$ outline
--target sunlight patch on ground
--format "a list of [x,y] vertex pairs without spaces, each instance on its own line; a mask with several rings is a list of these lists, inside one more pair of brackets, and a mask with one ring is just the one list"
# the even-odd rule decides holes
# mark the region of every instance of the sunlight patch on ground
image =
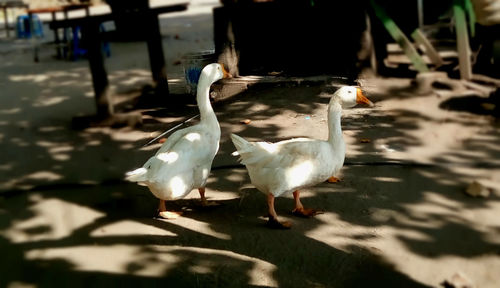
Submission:
[[89,90],[86,92],[82,94],[87,98],[94,98],[95,94],[93,90]]
[[95,221],[97,219],[105,215],[87,207],[80,206],[73,203],[57,199],[50,198],[46,199],[40,194],[31,194],[28,199],[31,204],[27,207],[27,211],[33,215],[25,220],[14,220],[8,229],[0,231],[0,234],[7,238],[13,243],[24,243],[33,241],[50,240],[55,240],[70,236],[76,230]]
[[186,217],[183,217],[176,220],[180,227],[196,227],[196,232],[222,240],[231,240],[231,236],[227,234],[217,232],[212,229],[210,223],[209,223],[198,221],[194,219]]
[[184,82],[183,79],[178,78],[170,79],[169,77],[168,81],[169,85],[170,83],[174,84],[182,82]]
[[25,141],[25,139],[14,137],[16,138],[10,138],[10,142],[15,145],[21,147],[26,147],[30,146],[30,143]]
[[109,76],[110,81],[119,83],[119,85],[131,86],[135,86],[139,84],[143,84],[148,83],[151,76],[151,72],[143,69],[131,69],[124,71],[117,71]]
[[4,164],[0,164],[0,171],[8,171],[8,170],[12,169],[12,164],[8,164],[2,163]]
[[98,146],[102,144],[102,141],[98,140],[88,140],[90,141],[86,141],[85,144],[88,146]]
[[167,276],[171,273],[178,273],[180,268],[184,273],[191,272],[195,278],[197,273],[211,277],[218,277],[221,272],[225,275],[231,275],[236,279],[224,280],[232,282],[236,280],[239,285],[245,284],[269,287],[276,287],[277,283],[273,278],[273,273],[277,270],[276,266],[268,262],[229,251],[191,247],[169,246],[155,246],[151,245],[143,246],[125,245],[121,244],[101,247],[93,245],[61,248],[36,249],[26,252],[25,257],[29,260],[43,260],[47,261],[63,259],[73,264],[77,271],[97,271],[107,273],[134,275],[146,277],[154,277]]
[[132,150],[136,149],[136,146],[134,144],[130,143],[125,143],[127,144],[123,144],[119,146],[119,149],[124,150]]
[[21,111],[21,109],[17,107],[16,108],[6,109],[4,109],[0,110],[0,114],[10,115],[20,113]]
[[[442,177],[442,175],[438,174],[437,174],[433,171],[427,171],[423,169],[418,172],[422,175],[422,176],[433,181],[434,181],[439,184],[449,186],[456,186],[461,180],[461,179],[453,177],[454,178],[448,177]],[[471,176],[473,175],[468,175]]]
[[[249,182],[246,170],[240,169],[236,170],[233,170],[232,173],[227,173],[229,174],[224,175],[224,179],[225,179],[230,182],[239,183],[239,186],[241,186],[247,182],[248,180]],[[219,180],[217,178],[211,177],[207,180],[207,183],[212,184],[216,184]],[[252,184],[251,187],[255,187]],[[240,190],[242,189],[241,187]]]
[[65,130],[67,128],[60,126],[46,126],[44,127],[39,127],[38,130],[40,132],[47,133],[52,132]]
[[37,285],[29,283],[18,281],[13,281],[8,284],[7,288],[34,288],[38,287]]
[[[489,223],[485,225],[480,224],[488,217],[480,213],[490,214],[488,219],[498,219],[492,216],[495,210],[488,208],[470,209],[462,208],[459,202],[447,198],[436,193],[426,192],[424,201],[408,206],[407,210],[399,211],[388,209],[371,209],[370,218],[376,222],[366,226],[342,220],[339,214],[333,213],[327,213],[315,217],[326,224],[322,224],[307,232],[306,236],[348,253],[358,253],[359,249],[376,256],[394,265],[394,268],[409,277],[431,286],[438,286],[445,278],[459,271],[465,272],[476,283],[490,278],[493,282],[498,276],[493,271],[500,269],[500,260],[494,252],[486,253],[489,248],[484,248],[485,253],[472,257],[467,255],[467,250],[462,251],[466,254],[448,254],[451,252],[435,253],[446,247],[447,238],[440,238],[442,229],[450,225],[463,225],[477,231],[485,243],[495,244],[499,243],[498,231],[494,231],[497,224]],[[479,258],[490,263],[491,269],[484,270],[482,265],[478,265],[474,258]],[[479,252],[483,249],[478,246]],[[495,200],[496,204],[500,207],[499,203]],[[460,241],[459,238],[452,241]]]
[[46,148],[53,159],[59,161],[66,161],[70,159],[71,158],[69,154],[73,151],[74,151],[74,147],[70,145],[65,145],[65,144],[46,141],[38,141],[37,140],[36,145]]
[[379,228],[359,226],[342,220],[336,213],[328,212],[315,217],[325,223],[335,223],[334,225],[328,224],[319,225],[310,231],[306,232],[306,236],[326,244],[337,249],[347,252],[349,252],[349,247],[354,245],[359,246],[371,246],[379,236],[378,232]]
[[96,229],[90,233],[90,236],[95,237],[123,236],[132,235],[141,236],[177,236],[177,234],[167,230],[154,227],[150,225],[146,225],[130,220],[123,220],[102,226]]
[[[450,199],[443,195],[430,191],[422,191],[423,199],[422,201],[414,204],[408,204],[404,205],[409,213],[414,226],[421,222],[433,223],[442,225],[450,216],[457,220],[461,218],[463,221],[467,218],[465,214],[470,210],[462,208],[465,208],[462,202],[456,200]],[[463,212],[456,213],[461,210]],[[439,218],[435,216],[439,214]],[[423,202],[427,205],[422,205]]]
[[37,141],[36,144],[37,145],[41,147],[46,147],[44,148],[52,147],[56,147],[60,145],[60,143],[47,141]]
[[39,108],[42,107],[46,107],[60,104],[65,101],[69,99],[69,97],[63,96],[51,96],[49,97],[40,97],[43,99],[39,99],[37,100],[33,103],[33,107]]
[[[78,69],[55,71],[50,72],[46,71],[42,74],[31,74],[15,75],[11,75],[7,78],[13,82],[29,82],[40,83],[42,82],[53,81],[48,84],[60,86],[74,86],[82,84],[82,73],[87,78],[88,70],[85,68],[78,68]],[[91,80],[89,78],[85,80]]]
[[[141,140],[145,138],[150,133],[139,131],[133,130],[135,131],[130,131],[127,133],[113,133],[113,131],[107,131],[102,133],[110,134],[109,135],[112,140],[122,142],[133,142]],[[139,148],[147,142],[139,144],[141,145],[140,147],[138,144],[138,148]]]
[[23,178],[27,179],[40,180],[40,179],[49,180],[58,180],[62,179],[62,176],[51,171],[40,171],[29,174]]
[[394,177],[373,177],[374,180],[384,182],[398,183],[403,181],[402,179]]
[[[496,244],[500,244],[497,215],[496,213],[500,208],[500,201],[491,199],[484,203],[488,205],[480,205],[476,207],[468,207],[468,205],[478,199],[466,198],[462,201],[454,200],[438,193],[430,192],[424,192],[424,200],[419,203],[408,205],[404,205],[407,207],[406,216],[404,220],[398,220],[398,223],[404,224],[412,229],[423,228],[434,228],[438,230],[443,228],[454,229],[449,227],[467,227],[470,235],[475,234],[480,235],[480,237],[485,243]],[[458,190],[457,193],[464,193]]]
[[16,82],[26,82],[28,81],[38,83],[43,82],[49,79],[49,76],[46,74],[27,74],[25,75],[12,75],[8,77],[9,79],[9,81]]
[[49,152],[52,153],[56,154],[60,153],[69,152],[73,151],[75,149],[71,146],[60,146],[58,147],[54,147],[49,149]]

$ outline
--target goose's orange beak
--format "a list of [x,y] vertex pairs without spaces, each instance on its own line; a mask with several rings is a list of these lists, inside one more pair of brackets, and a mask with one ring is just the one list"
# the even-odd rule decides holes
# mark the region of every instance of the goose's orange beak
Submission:
[[360,88],[356,88],[356,102],[359,104],[366,104],[370,106],[371,107],[375,105],[365,96]]
[[223,78],[232,78],[232,75],[227,71],[222,63],[218,63],[221,65],[223,73]]

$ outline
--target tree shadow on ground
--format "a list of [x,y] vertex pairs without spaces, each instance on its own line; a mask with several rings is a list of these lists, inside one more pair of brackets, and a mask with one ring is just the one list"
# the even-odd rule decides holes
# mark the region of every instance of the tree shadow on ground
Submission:
[[478,115],[488,115],[493,116],[498,115],[495,105],[492,99],[481,97],[474,95],[466,96],[448,99],[440,104],[440,108],[448,110],[459,111],[477,114]]
[[[173,268],[167,268],[158,274],[163,278],[182,284],[202,283],[202,286],[217,286],[232,283],[236,286],[249,286],[252,277],[248,276],[253,266],[272,267],[272,286],[316,285],[321,287],[360,286],[373,281],[390,281],[387,286],[425,287],[396,269],[383,256],[361,247],[352,247],[348,253],[306,236],[307,232],[326,224],[316,220],[305,220],[292,231],[270,231],[265,229],[261,220],[263,195],[254,191],[246,196],[243,210],[240,198],[228,199],[220,209],[208,212],[194,210],[187,213],[184,218],[207,224],[210,230],[229,238],[223,239],[192,230],[186,225],[149,219],[155,204],[153,197],[146,191],[132,184],[110,182],[95,186],[67,186],[49,187],[45,190],[36,189],[30,193],[11,192],[4,195],[10,206],[4,208],[8,217],[2,224],[2,230],[14,231],[37,241],[9,242],[9,232],[4,240],[9,248],[9,252],[19,265],[13,265],[5,283],[18,281],[50,286],[55,284],[47,275],[59,275],[59,284],[74,278],[93,285],[123,283],[126,287],[144,281],[149,284],[159,283],[158,276],[147,278],[136,272],[157,262],[155,255],[161,253],[143,245],[174,247],[192,247],[197,249],[187,251],[181,250],[162,252],[176,261]],[[289,113],[295,115],[310,115],[326,106],[329,96],[316,97],[323,87],[299,87],[273,88],[270,92],[258,91],[260,96],[246,96],[248,101],[234,101],[221,111],[226,135],[230,125],[240,120],[243,111],[256,122],[281,113]],[[78,252],[81,246],[101,247],[112,250],[116,245],[136,246],[146,259],[137,262],[132,260],[119,270],[126,275],[121,276],[111,273],[87,271],[78,266],[78,261],[66,260],[64,256],[56,256],[40,259],[36,256],[25,256],[41,251],[68,249]],[[173,233],[176,236],[146,235],[141,233],[124,235],[96,237],[91,234],[109,224],[128,219]],[[68,205],[87,220],[70,230],[69,234],[57,234],[60,227],[44,214],[43,205],[57,205]],[[282,138],[275,133],[283,128],[263,122],[263,127],[242,126],[241,135],[251,134],[276,139]],[[209,187],[226,187],[230,191],[242,182],[236,182],[224,171],[212,181]],[[74,149],[69,153],[69,159],[81,161],[92,152],[88,148]],[[117,147],[124,152],[133,150],[132,146],[122,146],[120,142],[110,137],[103,145]],[[87,143],[100,133],[90,132],[89,138],[78,136],[80,142]],[[202,263],[198,277],[190,278],[196,263]],[[293,91],[286,99],[280,94],[282,90]],[[32,271],[28,278],[21,271],[27,267]],[[142,151],[138,157],[146,159],[150,151]],[[68,167],[63,167],[60,174],[66,177]],[[303,200],[314,203],[317,196]],[[199,253],[198,248],[208,249],[206,253]],[[290,206],[290,198],[282,201]],[[358,271],[363,272],[363,278],[358,277]],[[56,211],[62,207],[55,207],[49,211]],[[208,196],[216,198],[217,193]],[[236,282],[228,282],[228,277]],[[271,105],[270,100],[278,102]],[[261,111],[260,106],[268,108]],[[40,219],[38,223],[32,219]],[[292,104],[292,99],[298,100]]]
[[[390,230],[384,236],[393,237],[413,254],[428,259],[449,256],[469,258],[499,254],[498,226],[488,221],[481,223],[461,211],[470,213],[495,207],[500,199],[496,193],[486,200],[466,198],[462,192],[469,175],[446,165],[425,166],[383,163],[393,161],[384,154],[376,154],[376,143],[354,144],[348,148],[364,154],[346,158],[348,163],[368,162],[367,165],[346,165],[340,184],[322,184],[306,190],[303,201],[306,205],[323,209],[328,212],[313,219],[293,219],[294,225],[292,231],[274,231],[264,228],[265,196],[254,189],[241,189],[249,180],[244,169],[227,169],[223,165],[236,165],[236,159],[227,156],[234,150],[227,136],[233,132],[250,139],[273,141],[302,136],[326,136],[326,123],[293,126],[289,124],[325,115],[326,105],[336,85],[285,85],[252,89],[228,101],[214,105],[222,128],[221,150],[216,159],[207,194],[212,199],[217,199],[225,191],[232,192],[222,202],[222,206],[209,211],[200,209],[193,200],[178,201],[172,204],[187,210],[183,218],[171,222],[152,219],[157,202],[147,189],[120,182],[123,172],[142,164],[155,151],[138,149],[150,135],[141,134],[171,127],[185,119],[187,113],[197,109],[191,106],[179,110],[149,109],[141,111],[149,119],[140,130],[118,129],[124,135],[139,133],[132,137],[118,138],[110,129],[89,129],[78,132],[69,130],[70,117],[85,110],[66,97],[49,97],[56,95],[73,95],[70,89],[90,90],[89,79],[82,83],[79,66],[67,71],[47,68],[45,76],[14,74],[10,79],[29,86],[33,95],[21,95],[19,102],[33,101],[36,105],[9,104],[3,108],[1,120],[4,150],[14,153],[1,158],[3,175],[14,187],[29,188],[41,183],[57,185],[5,192],[1,197],[0,246],[3,254],[1,286],[19,282],[45,287],[64,286],[107,286],[114,285],[147,287],[167,285],[217,287],[253,286],[362,287],[375,283],[390,287],[427,287],[391,257],[389,251],[378,249],[372,241],[382,238],[377,229]],[[411,132],[418,130],[422,121],[436,121],[423,113],[402,109],[392,109],[390,116],[382,111],[355,109],[346,113],[342,127],[356,139],[380,137],[403,152],[423,144]],[[497,130],[487,130],[476,138],[466,141],[462,149],[435,156],[433,163],[445,163],[459,157],[472,165],[498,169],[499,154]],[[404,84],[397,88],[372,94],[375,101],[416,97]],[[277,201],[277,213],[288,219],[293,200],[285,196]],[[115,225],[128,220],[139,225],[137,231],[105,232]],[[462,125],[480,125],[472,119],[457,117],[447,120]],[[129,74],[124,73],[114,80],[126,82]],[[102,264],[106,260],[117,261],[119,266]],[[252,125],[240,124],[244,118],[252,119]],[[106,174],[109,181],[95,182]],[[44,164],[30,166],[31,161]],[[430,205],[433,209],[425,211],[425,205]],[[43,115],[30,119],[27,115]]]

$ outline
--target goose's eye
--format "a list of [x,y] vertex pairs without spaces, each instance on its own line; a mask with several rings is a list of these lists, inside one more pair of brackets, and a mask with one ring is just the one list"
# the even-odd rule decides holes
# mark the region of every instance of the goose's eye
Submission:
[[351,92],[353,91],[348,91],[349,94],[353,93]]

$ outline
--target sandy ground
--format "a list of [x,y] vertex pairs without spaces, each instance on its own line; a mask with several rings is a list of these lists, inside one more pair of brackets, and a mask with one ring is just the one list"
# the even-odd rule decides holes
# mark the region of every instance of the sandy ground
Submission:
[[[136,128],[94,128],[75,130],[71,128],[71,117],[95,113],[90,75],[85,60],[74,62],[54,60],[52,47],[42,44],[40,63],[33,63],[30,42],[3,39],[0,43],[0,141],[3,152],[0,161],[0,287],[101,287],[105,286],[152,287],[438,287],[455,273],[462,273],[477,287],[498,287],[500,266],[500,133],[498,124],[483,105],[488,99],[475,96],[439,96],[434,93],[417,93],[409,79],[367,77],[362,84],[376,105],[372,108],[361,107],[345,111],[342,124],[347,147],[347,156],[339,184],[325,183],[302,191],[305,206],[326,210],[324,214],[311,219],[294,218],[290,213],[294,203],[291,195],[277,199],[277,212],[282,218],[293,222],[293,229],[286,231],[276,231],[265,228],[266,197],[252,187],[246,172],[230,154],[234,149],[228,137],[231,132],[251,139],[272,141],[301,136],[326,138],[326,104],[338,84],[333,81],[288,81],[271,84],[258,84],[226,101],[216,103],[215,108],[222,129],[221,148],[215,160],[207,189],[207,196],[223,205],[209,209],[200,207],[196,191],[186,199],[169,203],[171,208],[184,210],[184,216],[171,222],[153,219],[157,201],[146,188],[122,181],[123,173],[144,163],[160,145],[140,148],[154,136],[197,113],[196,106],[168,107],[134,107],[132,99],[150,80],[146,46],[141,43],[111,43],[112,55],[106,62],[118,109],[125,111],[133,110],[143,113],[144,125]],[[218,1],[192,1],[192,10],[161,17],[168,73],[174,97],[185,97],[181,65],[176,64],[184,53],[213,48],[210,8]],[[489,188],[492,194],[485,198],[471,198],[463,192],[474,179]],[[240,120],[249,118],[250,124],[241,124]]]

